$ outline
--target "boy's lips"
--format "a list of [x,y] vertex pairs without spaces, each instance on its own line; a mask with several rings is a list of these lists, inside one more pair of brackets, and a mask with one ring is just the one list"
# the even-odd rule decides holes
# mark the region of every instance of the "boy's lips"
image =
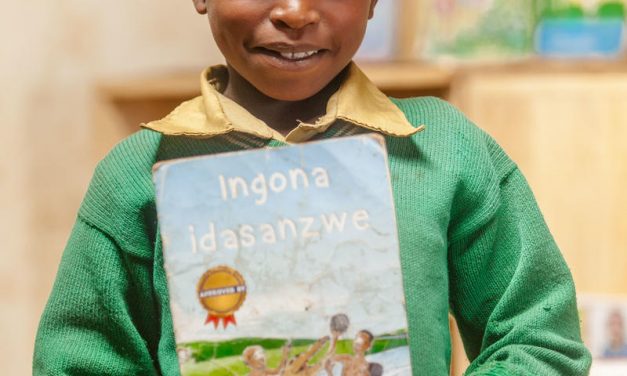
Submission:
[[304,68],[311,65],[306,63],[315,63],[321,55],[329,50],[318,46],[307,44],[295,45],[283,43],[269,43],[267,44],[261,44],[254,47],[250,50],[252,53],[271,58],[269,60],[278,64],[280,68]]
[[272,51],[279,53],[302,53],[323,50],[327,49],[319,45],[304,43],[298,44],[294,44],[282,42],[272,42],[270,43],[261,43],[254,46],[253,45],[253,49],[264,49]]

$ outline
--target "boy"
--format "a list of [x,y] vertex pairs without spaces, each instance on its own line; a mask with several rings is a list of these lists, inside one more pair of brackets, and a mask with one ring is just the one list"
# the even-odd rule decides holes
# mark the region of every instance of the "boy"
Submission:
[[256,345],[247,347],[242,354],[242,358],[247,367],[250,369],[249,376],[266,376],[282,374],[287,363],[291,347],[289,343],[288,345],[284,346],[282,350],[282,357],[279,366],[275,369],[269,369],[266,364],[266,358],[264,349],[260,346]]
[[156,161],[259,147],[270,147],[369,131],[379,132],[386,136],[397,216],[414,375],[447,375],[450,361],[449,310],[456,316],[470,360],[469,375],[586,375],[591,359],[580,338],[574,288],[570,273],[550,235],[520,171],[493,141],[448,104],[432,98],[388,99],[372,85],[351,61],[362,39],[368,19],[373,16],[376,0],[193,0],[198,13],[207,14],[216,41],[229,65],[206,70],[201,81],[202,97],[184,103],[164,119],[147,124],[144,129],[121,143],[99,164],[69,240],[47,308],[42,317],[35,350],[34,369],[36,374],[174,375],[179,373],[154,203],[151,169]]
[[364,330],[360,330],[356,335],[353,341],[353,355],[345,354],[335,355],[331,357],[325,366],[326,371],[328,375],[333,375],[332,371],[335,364],[340,363],[342,366],[342,376],[368,376],[370,372],[369,364],[365,357],[367,351],[371,348],[374,337],[371,332]]

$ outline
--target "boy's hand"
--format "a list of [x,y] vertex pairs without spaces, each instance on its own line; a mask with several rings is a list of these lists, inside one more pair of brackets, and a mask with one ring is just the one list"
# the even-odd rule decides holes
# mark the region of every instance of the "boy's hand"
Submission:
[[282,351],[283,356],[285,356],[289,354],[291,350],[292,346],[291,338],[283,347],[283,353]]

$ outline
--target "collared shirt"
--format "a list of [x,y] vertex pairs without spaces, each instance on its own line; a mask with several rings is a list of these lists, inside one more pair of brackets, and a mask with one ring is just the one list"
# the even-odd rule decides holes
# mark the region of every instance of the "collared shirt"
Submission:
[[404,114],[390,99],[377,88],[355,64],[351,63],[346,77],[337,92],[332,95],[328,101],[325,114],[312,124],[301,122],[285,136],[270,127],[237,103],[223,95],[222,92],[228,79],[228,73],[225,66],[216,66],[208,68],[201,74],[201,96],[183,103],[165,118],[141,125],[145,128],[151,129],[167,135],[180,135],[205,138],[237,132],[247,134],[264,139],[272,139],[288,143],[296,143],[306,141],[325,131],[338,120],[343,121],[366,130],[374,131],[397,137],[407,137],[422,130],[424,126],[416,127],[409,123]]

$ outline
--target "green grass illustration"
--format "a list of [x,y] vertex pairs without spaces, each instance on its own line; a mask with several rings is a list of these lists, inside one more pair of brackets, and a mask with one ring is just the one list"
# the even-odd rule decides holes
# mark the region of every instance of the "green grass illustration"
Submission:
[[[281,360],[282,347],[287,344],[287,340],[283,339],[249,338],[238,339],[220,342],[193,342],[179,345],[178,347],[188,349],[191,353],[191,359],[182,365],[182,376],[221,376],[244,375],[248,374],[249,370],[241,359],[241,355],[246,347],[256,345],[263,347],[266,355],[268,367],[277,368]],[[369,354],[377,353],[408,345],[407,335],[406,331],[400,331],[395,333],[383,335],[376,337]],[[292,346],[290,356],[294,356],[307,350],[315,341],[310,339],[295,339],[291,341]],[[336,354],[352,354],[352,339],[342,339],[336,345]],[[322,359],[330,344],[326,344],[309,363],[316,363]]]

